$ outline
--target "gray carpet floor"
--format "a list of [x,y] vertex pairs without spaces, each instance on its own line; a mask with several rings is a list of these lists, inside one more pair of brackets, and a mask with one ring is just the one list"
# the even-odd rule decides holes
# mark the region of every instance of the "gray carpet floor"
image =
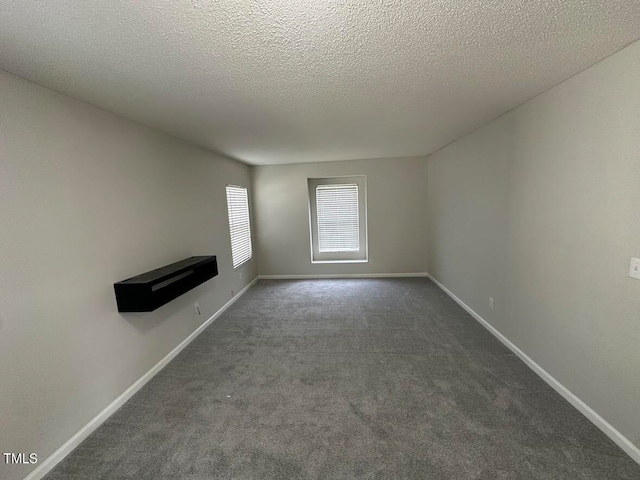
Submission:
[[423,279],[352,279],[346,280],[260,281],[47,476],[47,480],[67,479],[352,479],[640,479],[640,467],[430,281]]

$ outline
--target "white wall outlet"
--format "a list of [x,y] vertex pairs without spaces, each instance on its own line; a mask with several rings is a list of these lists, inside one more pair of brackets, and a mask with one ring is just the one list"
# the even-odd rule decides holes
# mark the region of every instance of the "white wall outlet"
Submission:
[[241,269],[239,272],[239,278],[242,279],[243,277],[243,273]]
[[194,311],[195,311],[197,315],[201,315],[201,312],[200,307],[198,302],[197,301],[194,305]]
[[636,279],[640,279],[640,258],[638,258],[632,257],[630,262],[629,275],[631,277]]
[[489,297],[489,306],[492,310],[494,306],[494,301],[493,297]]
[[234,297],[235,295],[235,291],[233,290],[231,290],[231,297]]

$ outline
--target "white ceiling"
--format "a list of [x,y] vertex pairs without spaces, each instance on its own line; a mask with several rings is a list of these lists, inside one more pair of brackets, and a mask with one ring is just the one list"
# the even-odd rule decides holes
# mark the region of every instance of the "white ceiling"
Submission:
[[18,0],[0,0],[0,68],[250,164],[265,164],[426,155],[616,51],[640,37],[640,2],[636,0],[386,0],[189,0]]

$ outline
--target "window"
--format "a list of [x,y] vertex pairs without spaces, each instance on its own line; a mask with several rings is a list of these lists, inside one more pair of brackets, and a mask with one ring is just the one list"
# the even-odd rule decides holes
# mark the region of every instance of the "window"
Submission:
[[358,203],[358,184],[333,184],[331,185],[317,185],[316,190],[316,203],[318,238],[318,249],[319,253],[347,251],[351,252],[359,250],[359,226]]
[[313,262],[367,262],[366,223],[366,180],[364,176],[349,177],[325,178],[308,179],[311,234],[311,257]]
[[252,247],[247,189],[243,187],[228,185],[226,189],[229,223],[230,232],[233,269],[237,268],[251,259],[252,255]]

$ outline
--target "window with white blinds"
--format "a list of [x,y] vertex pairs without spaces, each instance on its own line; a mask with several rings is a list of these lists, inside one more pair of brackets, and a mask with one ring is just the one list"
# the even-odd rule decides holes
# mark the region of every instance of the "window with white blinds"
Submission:
[[328,252],[356,252],[360,250],[359,227],[358,185],[354,184],[333,184],[329,185],[317,185],[316,190],[318,252]]
[[366,199],[366,178],[363,174],[345,177],[308,178],[311,252],[311,263],[362,262],[368,262]]
[[231,243],[233,268],[237,268],[251,259],[252,255],[252,248],[249,213],[248,196],[247,189],[242,187],[229,185],[226,189],[230,233]]

